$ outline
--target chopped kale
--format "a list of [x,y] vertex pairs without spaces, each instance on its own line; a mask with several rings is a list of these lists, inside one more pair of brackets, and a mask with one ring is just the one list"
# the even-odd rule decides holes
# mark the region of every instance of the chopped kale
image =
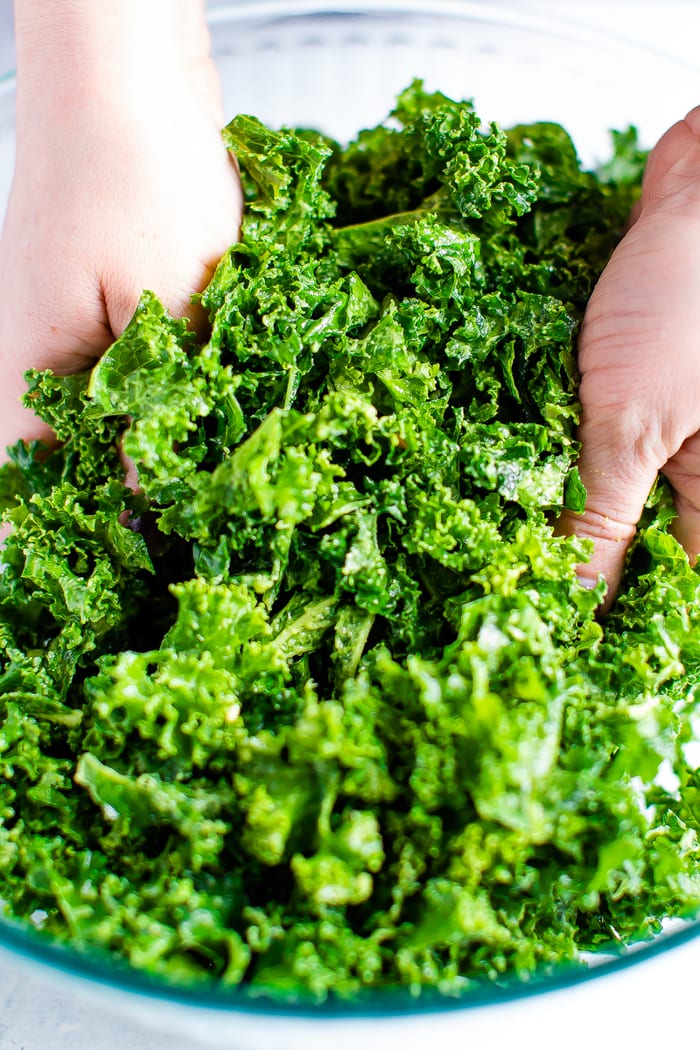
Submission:
[[[661,484],[649,504],[615,609],[603,622],[595,617],[603,586],[586,591],[575,577],[587,543],[554,534],[560,508],[580,509],[585,496],[576,470],[578,406],[575,343],[583,308],[638,191],[643,157],[631,132],[616,136],[617,155],[598,173],[582,170],[569,136],[559,126],[485,127],[470,104],[426,93],[417,82],[400,97],[390,121],[343,147],[309,131],[270,130],[252,117],[236,117],[224,133],[241,164],[248,210],[241,240],[227,252],[202,297],[212,334],[203,346],[146,291],[130,326],[87,377],[32,374],[27,399],[63,442],[53,453],[18,444],[0,478],[0,504],[11,527],[0,570],[0,894],[8,914],[83,952],[102,952],[174,984],[207,982],[287,1001],[359,996],[368,989],[396,987],[458,995],[478,981],[530,977],[597,947],[654,935],[665,917],[690,914],[700,903],[700,772],[693,761],[700,666],[700,579],[669,531],[672,503]],[[139,492],[123,485],[122,450],[138,467]]]

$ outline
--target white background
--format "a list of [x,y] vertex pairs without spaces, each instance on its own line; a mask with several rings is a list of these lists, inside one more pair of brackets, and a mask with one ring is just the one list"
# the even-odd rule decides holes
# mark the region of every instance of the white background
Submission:
[[[678,57],[683,57],[696,64],[700,61],[700,3],[696,0],[511,0],[505,6],[525,8],[546,13],[550,12],[558,18],[579,21],[585,25],[599,25],[609,32],[619,32],[626,37],[652,43],[661,50]],[[14,63],[14,52],[12,38],[12,0],[0,0],[0,72],[12,68]],[[210,7],[220,6],[220,0],[210,0]],[[238,0],[239,4],[256,2],[254,0]],[[47,3],[55,3],[61,0],[46,0]],[[333,3],[329,0],[328,7],[332,9]]]

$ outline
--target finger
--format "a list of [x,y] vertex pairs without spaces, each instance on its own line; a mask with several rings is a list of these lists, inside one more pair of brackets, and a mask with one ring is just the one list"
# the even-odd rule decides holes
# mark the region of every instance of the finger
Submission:
[[586,406],[599,404],[595,398],[588,400],[585,376],[580,387],[583,409],[579,434],[582,450],[578,468],[587,493],[585,510],[580,514],[566,510],[558,521],[558,532],[593,540],[593,552],[589,561],[580,565],[578,570],[582,583],[593,586],[602,574],[608,586],[602,608],[609,609],[619,588],[628,549],[659,469],[658,457],[650,447],[644,431],[644,421],[625,411],[600,419],[595,410],[589,411]]
[[683,119],[668,129],[651,151],[646,163],[640,197],[633,205],[625,227],[626,233],[634,226],[646,206],[661,202],[678,189],[685,191],[700,180],[700,107],[696,107]]
[[204,220],[199,224],[196,217],[191,217],[187,225],[183,225],[176,253],[164,238],[153,239],[143,254],[133,260],[131,269],[125,275],[116,267],[108,268],[103,293],[112,337],[119,337],[132,318],[143,290],[153,291],[174,318],[187,318],[200,339],[206,339],[210,330],[206,312],[194,298],[207,287],[222,256],[240,236],[242,201],[236,160],[229,153],[223,153],[222,157],[228,173],[227,198],[222,204],[221,219],[204,240],[210,245],[209,253],[198,256],[187,249],[187,245],[198,245],[200,241],[200,227],[204,229]]
[[132,278],[129,274],[130,281],[112,285],[105,294],[110,329],[113,338],[119,338],[132,319],[144,290],[154,293],[171,316],[175,318],[187,318],[200,338],[206,334],[206,315],[200,306],[192,301],[193,294],[204,288],[213,269],[202,266],[201,276],[193,280],[191,284],[185,285],[179,276],[175,277],[169,273],[159,277],[155,268],[141,277]]
[[684,119],[673,125],[661,138],[649,155],[643,179],[641,203],[642,207],[679,196],[683,198],[689,194],[697,200],[697,185],[700,178],[700,105],[689,112]]
[[674,499],[678,515],[671,528],[672,533],[687,553],[691,564],[695,565],[700,554],[700,503],[692,501],[681,495],[676,495]]
[[695,434],[684,443],[679,450],[662,470],[674,490],[674,499],[678,516],[672,527],[673,533],[684,548],[694,565],[700,553],[700,434]]

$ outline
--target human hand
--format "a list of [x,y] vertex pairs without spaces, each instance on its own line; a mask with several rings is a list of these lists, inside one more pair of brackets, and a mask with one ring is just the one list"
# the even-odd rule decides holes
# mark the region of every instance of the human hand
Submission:
[[564,513],[559,524],[560,531],[594,539],[592,561],[580,567],[581,579],[595,581],[601,573],[609,584],[604,606],[609,607],[620,583],[625,555],[658,472],[662,471],[673,488],[678,516],[674,526],[676,536],[692,559],[700,553],[700,106],[666,132],[649,157],[643,183],[641,203],[636,219],[610,260],[587,306],[579,341],[582,417],[579,432],[582,448],[579,470],[588,495],[584,514]]
[[126,327],[143,289],[154,291],[175,316],[189,315],[198,326],[202,322],[189,298],[202,289],[221,255],[238,234],[242,198],[236,168],[221,139],[223,117],[201,0],[103,0],[66,0],[60,5],[45,5],[43,0],[16,0],[18,85],[16,170],[0,247],[0,357],[3,379],[0,389],[0,463],[7,445],[19,439],[48,438],[47,428],[19,403],[27,368],[50,369],[63,375],[88,368]]

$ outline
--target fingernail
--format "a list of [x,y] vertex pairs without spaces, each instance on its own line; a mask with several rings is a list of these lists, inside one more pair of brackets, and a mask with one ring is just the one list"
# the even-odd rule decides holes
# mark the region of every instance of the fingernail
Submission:
[[598,583],[598,580],[590,577],[586,577],[579,574],[578,573],[576,577],[579,584],[584,588],[590,590],[595,589]]

